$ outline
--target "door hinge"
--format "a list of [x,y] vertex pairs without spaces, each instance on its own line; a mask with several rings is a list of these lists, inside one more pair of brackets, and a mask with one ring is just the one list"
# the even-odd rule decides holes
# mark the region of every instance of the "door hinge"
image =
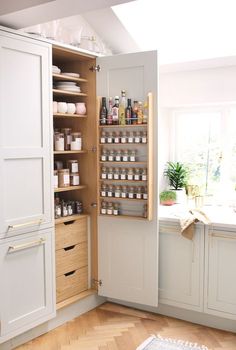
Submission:
[[92,279],[92,282],[93,286],[98,287],[102,286],[102,280],[100,279],[101,280]]
[[94,202],[90,204],[92,206],[90,207],[96,208],[97,207],[97,203],[95,202]]
[[100,72],[101,68],[100,65],[94,65],[96,66],[92,66],[88,69],[91,70],[93,72]]

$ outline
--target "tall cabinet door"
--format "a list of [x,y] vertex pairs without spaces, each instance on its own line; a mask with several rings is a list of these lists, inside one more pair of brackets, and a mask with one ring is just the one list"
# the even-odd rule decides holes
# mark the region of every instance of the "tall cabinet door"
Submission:
[[149,305],[157,305],[158,301],[158,252],[157,187],[157,82],[158,78],[157,74],[157,51],[99,58],[96,62],[100,65],[101,70],[97,75],[97,95],[107,97],[119,95],[124,88],[127,93],[127,97],[141,101],[145,101],[149,93],[152,93],[154,110],[153,111],[153,137],[150,157],[149,161],[152,162],[153,173],[152,190],[149,194],[153,196],[152,204],[153,208],[153,215],[151,220],[144,220],[133,217],[129,218],[112,216],[112,217],[99,215],[98,222],[98,276],[100,281],[99,292],[100,295],[120,300]]
[[51,144],[50,137],[51,133],[50,108],[51,103],[50,88],[51,81],[50,77],[51,49],[49,45],[16,35],[0,32],[0,191],[1,195],[0,202],[0,237],[7,237],[17,233],[25,232],[52,226],[51,155]]

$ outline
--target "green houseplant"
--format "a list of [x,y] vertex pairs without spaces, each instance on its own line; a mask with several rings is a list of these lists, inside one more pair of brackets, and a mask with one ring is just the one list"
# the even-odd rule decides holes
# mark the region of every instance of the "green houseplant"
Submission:
[[174,204],[176,200],[176,193],[173,191],[162,191],[159,196],[160,198],[160,204],[163,205],[167,205],[169,206]]
[[168,179],[169,184],[171,190],[176,192],[176,203],[182,203],[187,200],[186,199],[186,195],[185,188],[187,184],[188,173],[188,169],[187,168],[183,163],[177,162],[167,162],[167,166],[164,172],[164,174]]

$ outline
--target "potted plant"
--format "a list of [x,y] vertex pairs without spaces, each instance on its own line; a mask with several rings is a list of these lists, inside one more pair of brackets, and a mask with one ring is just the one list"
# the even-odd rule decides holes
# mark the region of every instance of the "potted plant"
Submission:
[[168,161],[166,170],[164,171],[164,175],[168,178],[170,189],[176,193],[176,203],[181,203],[183,205],[186,200],[186,194],[185,187],[187,184],[188,171],[187,167],[183,164],[179,162],[169,162]]
[[162,191],[159,196],[160,198],[160,203],[161,205],[165,205],[169,206],[175,204],[176,198],[176,193],[173,191]]

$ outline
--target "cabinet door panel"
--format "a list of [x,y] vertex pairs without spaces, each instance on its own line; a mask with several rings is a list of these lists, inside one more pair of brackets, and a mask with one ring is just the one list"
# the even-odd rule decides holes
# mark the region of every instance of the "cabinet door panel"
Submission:
[[97,61],[101,67],[101,71],[97,74],[97,95],[106,97],[119,95],[122,89],[127,90],[127,97],[135,98],[140,101],[145,101],[149,92],[153,93],[154,114],[153,127],[153,141],[152,148],[153,154],[149,154],[149,159],[153,167],[153,185],[152,189],[153,197],[153,217],[152,221],[123,218],[98,217],[98,277],[102,280],[102,284],[99,288],[99,294],[104,296],[137,303],[156,306],[158,302],[158,246],[157,189],[157,51],[149,52],[108,57],[99,58]]
[[206,262],[208,278],[206,282],[207,289],[206,294],[207,299],[206,312],[229,318],[236,319],[236,284],[235,280],[236,272],[236,236],[235,232],[219,231],[214,231],[208,235],[207,240],[208,253]]
[[42,228],[51,227],[53,222],[52,213],[52,187],[51,183],[52,165],[51,119],[50,112],[51,102],[50,87],[51,81],[50,76],[51,46],[21,37],[0,32],[0,39],[0,146],[0,191],[3,195],[0,202],[0,237],[9,237],[14,234],[32,231],[38,229],[39,221]]
[[53,266],[54,256],[52,248],[52,240],[54,236],[50,230],[43,230],[38,233],[23,239],[8,240],[8,242],[0,245],[0,271],[1,279],[0,302],[1,335],[0,340],[4,341],[33,327],[38,324],[42,323],[54,316],[54,304],[55,300],[54,295],[54,270]]

